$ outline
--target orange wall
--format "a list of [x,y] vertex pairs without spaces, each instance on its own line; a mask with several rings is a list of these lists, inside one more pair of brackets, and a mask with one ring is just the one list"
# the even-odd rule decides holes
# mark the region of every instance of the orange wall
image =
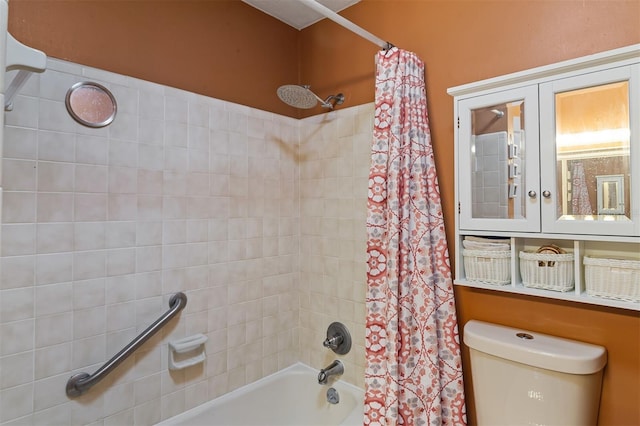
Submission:
[[9,30],[20,42],[44,51],[49,56],[119,73],[262,109],[293,116],[297,111],[278,101],[276,90],[281,84],[296,83],[298,79],[298,31],[238,0],[218,0],[212,1],[190,0],[149,1],[81,0],[9,0]]
[[[378,48],[327,20],[298,32],[236,0],[194,1],[92,1],[10,0],[10,31],[22,42],[44,50],[48,55],[295,117],[301,113],[279,102],[274,91],[281,83],[309,83],[320,96],[341,92],[346,95],[345,108],[374,100],[374,55]],[[365,0],[341,13],[364,28],[402,48],[416,52],[425,61],[431,127],[449,239],[453,237],[454,195],[452,98],[445,93],[448,87],[640,42],[640,2],[636,0],[493,1],[423,0]],[[600,415],[600,425],[640,425],[640,319],[636,313],[465,288],[456,288],[460,325],[473,318],[605,345],[610,357],[605,375]],[[468,391],[470,420],[474,420],[473,402]],[[308,113],[324,112],[318,108]]]
[[[454,241],[453,100],[445,91],[450,87],[640,42],[640,2],[636,0],[565,1],[456,1],[392,1],[364,0],[341,14],[378,36],[402,48],[414,51],[425,61],[430,122],[449,240]],[[599,425],[640,425],[640,320],[637,312],[591,307],[579,304],[456,287],[456,302],[461,326],[470,319],[482,320],[603,345],[608,348],[609,362],[605,372]],[[326,20],[301,32],[301,78],[323,93],[345,92],[347,106],[374,101],[374,57],[377,47]],[[468,409],[471,422],[475,420],[470,380],[467,380]],[[464,350],[465,373],[469,373],[468,353]]]

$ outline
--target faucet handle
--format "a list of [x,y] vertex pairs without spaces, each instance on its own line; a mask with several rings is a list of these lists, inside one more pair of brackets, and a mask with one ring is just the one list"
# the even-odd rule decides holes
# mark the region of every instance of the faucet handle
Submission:
[[342,335],[337,334],[331,337],[327,337],[323,343],[323,346],[329,348],[333,350],[336,350],[343,341],[344,339]]
[[332,322],[327,329],[327,336],[323,343],[323,346],[331,349],[337,354],[343,355],[348,353],[351,347],[351,338],[348,329],[341,322]]
[[321,369],[318,375],[318,383],[321,384],[326,384],[328,380],[328,377],[324,369]]

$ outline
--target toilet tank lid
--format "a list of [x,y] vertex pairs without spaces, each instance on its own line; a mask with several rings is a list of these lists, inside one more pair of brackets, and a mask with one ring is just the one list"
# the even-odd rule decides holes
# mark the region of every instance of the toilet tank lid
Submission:
[[600,346],[534,332],[473,320],[471,320],[464,325],[464,343],[469,347],[478,351],[516,362],[549,370],[572,374],[591,374],[601,370],[606,365],[607,359],[606,348]]

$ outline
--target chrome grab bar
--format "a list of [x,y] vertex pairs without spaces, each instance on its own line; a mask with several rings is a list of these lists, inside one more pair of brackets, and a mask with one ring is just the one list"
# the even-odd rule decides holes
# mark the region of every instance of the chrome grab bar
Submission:
[[169,301],[169,305],[170,309],[166,312],[125,347],[91,375],[83,372],[73,375],[68,381],[66,387],[66,392],[67,396],[73,398],[83,394],[105,377],[151,337],[185,307],[187,303],[187,297],[183,292],[173,294]]

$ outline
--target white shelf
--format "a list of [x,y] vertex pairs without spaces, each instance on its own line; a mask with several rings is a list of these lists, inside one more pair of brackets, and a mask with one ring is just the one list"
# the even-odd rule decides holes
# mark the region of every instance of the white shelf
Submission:
[[527,238],[555,240],[570,240],[593,241],[610,242],[623,243],[640,244],[640,237],[591,235],[586,234],[536,233],[501,231],[493,231],[471,230],[459,229],[459,235],[462,236],[466,235],[481,236]]
[[[572,236],[577,239],[558,238],[559,235],[527,234],[523,237],[514,236],[513,233],[506,233],[503,237],[511,237],[511,283],[506,285],[498,285],[482,282],[467,280],[464,269],[464,259],[461,253],[457,258],[457,277],[454,281],[455,284],[464,286],[547,298],[581,303],[640,311],[640,303],[591,296],[586,293],[586,289],[583,259],[585,255],[590,256],[620,258],[630,258],[640,260],[640,242],[635,239],[620,241],[613,241],[607,238],[602,238],[584,241],[586,236]],[[566,292],[525,287],[522,282],[519,255],[520,251],[531,251],[540,246],[555,243],[574,255],[574,289]],[[465,235],[471,235],[500,236],[499,233],[482,233],[476,232],[465,234],[460,232],[457,246],[461,249],[463,240]]]
[[591,297],[584,292],[576,293],[575,291],[563,292],[556,292],[549,290],[544,290],[525,287],[520,284],[514,284],[501,286],[463,280],[454,280],[454,284],[462,286],[522,295],[533,296],[580,303],[609,307],[625,309],[635,311],[640,311],[640,303],[629,302],[610,299]]

